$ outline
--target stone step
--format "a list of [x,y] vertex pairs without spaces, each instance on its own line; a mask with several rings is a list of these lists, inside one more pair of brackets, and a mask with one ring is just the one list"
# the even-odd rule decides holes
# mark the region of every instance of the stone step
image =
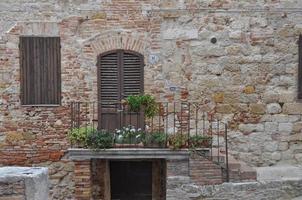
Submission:
[[241,172],[240,176],[241,178],[241,180],[256,180],[257,178],[257,172],[255,171],[244,171],[246,172]]
[[224,182],[221,180],[207,180],[209,181],[204,181],[196,182],[197,185],[216,185],[221,184]]
[[[213,152],[213,157],[206,156],[206,157],[199,155],[192,156],[190,160],[190,176],[195,183],[200,185],[215,184],[221,184],[226,176],[226,172],[221,168],[226,168],[225,159],[225,154],[220,152],[218,157],[218,149],[213,149],[212,154]],[[241,181],[256,180],[256,171],[252,168],[248,166],[244,163],[237,160],[233,157],[229,155],[228,159],[229,175],[230,181],[237,182]],[[206,155],[211,155],[209,154],[203,154]]]
[[199,176],[203,176],[211,178],[214,177],[222,177],[222,173],[220,172],[212,172],[214,173],[210,172],[206,173],[193,172],[189,174],[193,177],[196,176],[198,177]]
[[201,171],[220,171],[223,169],[221,167],[215,165],[215,166],[209,167],[203,168],[205,167],[200,166],[202,167],[194,166],[196,167],[190,167],[191,170],[199,171],[203,172]]
[[213,168],[220,168],[222,167],[218,165],[211,163],[213,164],[204,164],[201,162],[199,163],[190,163],[190,167],[192,168],[196,167],[197,168],[201,168],[206,169],[215,167]]

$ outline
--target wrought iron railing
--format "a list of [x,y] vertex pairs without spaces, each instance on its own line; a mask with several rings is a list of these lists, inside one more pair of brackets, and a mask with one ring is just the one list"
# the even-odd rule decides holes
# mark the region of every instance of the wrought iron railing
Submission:
[[[134,112],[130,109],[128,105],[118,102],[107,104],[96,102],[71,102],[71,131],[80,128],[88,130],[106,130],[114,135],[115,147],[141,147],[150,148],[155,146],[146,142],[144,144],[133,137],[126,141],[117,141],[120,135],[119,130],[122,131],[123,127],[128,128],[140,129],[140,133],[144,133],[145,138],[157,133],[164,137],[163,145],[155,147],[168,148],[166,147],[174,148],[173,144],[173,140],[180,140],[179,148],[190,148],[195,152],[209,159],[223,167],[226,172],[226,180],[228,180],[228,155],[227,132],[227,125],[211,112],[205,110],[202,104],[195,102],[157,102],[158,111],[156,115],[148,118],[144,115],[144,108]],[[204,144],[198,143],[198,139],[203,138]]]

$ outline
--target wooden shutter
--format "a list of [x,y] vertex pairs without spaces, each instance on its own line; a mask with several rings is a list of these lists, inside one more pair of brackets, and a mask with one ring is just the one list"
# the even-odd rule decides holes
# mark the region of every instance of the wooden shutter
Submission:
[[60,37],[20,37],[20,56],[21,98],[21,103],[24,105],[60,104],[61,92],[61,68],[60,45]]
[[99,97],[103,108],[110,107],[114,106],[115,105],[113,104],[118,102],[120,98],[120,91],[119,68],[120,64],[118,58],[118,54],[117,53],[113,53],[102,56],[99,62],[100,62],[99,75]]
[[[120,101],[130,95],[133,95],[143,93],[144,86],[143,79],[143,57],[139,54],[133,52],[121,50],[106,53],[99,56],[98,61],[98,96],[99,100],[98,109],[99,113],[98,118],[100,128],[105,129],[113,130],[116,128],[121,128],[121,126],[132,124],[138,127],[143,127],[143,115],[131,114],[124,112],[123,114],[117,110],[121,109]],[[135,117],[136,122],[133,121]]]
[[123,68],[123,93],[124,97],[131,95],[139,94],[143,92],[143,85],[144,87],[143,78],[143,68],[142,70],[143,64],[142,57],[138,55],[125,52],[122,56]]
[[302,99],[302,35],[300,35],[299,38],[298,44],[298,48],[299,56],[298,54],[299,59],[298,74],[298,99]]
[[119,102],[123,99],[130,95],[138,94],[143,93],[143,85],[144,87],[143,78],[143,63],[142,56],[132,53],[120,50],[115,52],[106,54],[99,57],[99,99],[103,107],[103,108],[112,106],[112,104]]

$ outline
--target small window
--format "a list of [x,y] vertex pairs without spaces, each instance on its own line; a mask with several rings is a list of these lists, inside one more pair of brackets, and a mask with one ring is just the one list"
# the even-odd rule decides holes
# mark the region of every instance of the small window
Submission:
[[61,92],[61,65],[60,42],[60,37],[20,37],[20,58],[21,98],[21,105],[56,105],[60,104]]

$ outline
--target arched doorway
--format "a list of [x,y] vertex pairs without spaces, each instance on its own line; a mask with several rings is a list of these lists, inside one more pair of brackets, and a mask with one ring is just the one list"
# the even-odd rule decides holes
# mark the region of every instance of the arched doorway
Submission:
[[131,95],[140,94],[144,92],[144,63],[143,56],[140,54],[132,51],[124,50],[115,50],[98,55],[98,103],[98,125],[99,129],[113,130],[127,125],[131,125],[142,128],[144,124],[143,114],[139,113],[135,113],[125,112],[121,103],[121,101]]

